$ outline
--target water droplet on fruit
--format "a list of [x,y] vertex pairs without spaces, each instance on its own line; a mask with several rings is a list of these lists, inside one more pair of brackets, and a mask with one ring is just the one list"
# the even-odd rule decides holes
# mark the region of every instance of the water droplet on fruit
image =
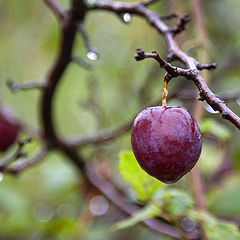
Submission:
[[90,60],[95,61],[98,59],[98,54],[96,52],[90,51],[87,53],[87,56]]
[[220,112],[219,111],[215,111],[208,103],[205,103],[204,106],[205,110],[209,112],[210,113],[216,114]]
[[129,23],[131,20],[131,14],[129,13],[124,13],[122,17],[124,22],[127,23]]
[[102,196],[96,196],[92,198],[89,204],[89,208],[91,212],[94,216],[100,216],[106,214],[107,211],[109,207],[109,204],[106,199]]

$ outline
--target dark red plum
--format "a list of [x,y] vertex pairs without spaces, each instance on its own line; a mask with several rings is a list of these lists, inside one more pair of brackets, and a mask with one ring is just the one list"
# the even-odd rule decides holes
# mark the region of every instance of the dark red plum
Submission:
[[201,151],[202,145],[201,140],[201,136],[198,124],[192,115],[185,108],[177,106],[158,106],[156,107],[150,107],[145,109],[137,115],[132,128],[131,141],[134,154],[140,166],[150,175],[165,183],[174,183],[191,170],[198,161]]
[[10,122],[4,119],[0,118],[0,151],[3,152],[7,150],[15,141],[17,137],[19,129],[18,126],[17,126]]

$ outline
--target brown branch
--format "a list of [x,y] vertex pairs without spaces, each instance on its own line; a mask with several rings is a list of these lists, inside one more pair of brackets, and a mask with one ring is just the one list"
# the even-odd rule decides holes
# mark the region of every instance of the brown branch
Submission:
[[25,160],[25,161],[22,160],[14,163],[15,166],[11,167],[3,167],[2,166],[1,171],[12,173],[17,173],[30,166],[31,166],[36,163],[43,159],[46,154],[48,153],[48,149],[49,149],[47,145],[44,145],[35,156],[30,159]]
[[67,140],[68,144],[74,147],[87,145],[88,144],[100,144],[118,137],[130,130],[134,119],[131,119],[131,120],[116,127],[103,130],[98,133],[91,136],[86,137],[81,139],[75,140]]
[[205,70],[203,69],[209,70],[216,69],[216,63],[207,64],[203,64],[199,63],[196,65],[198,70]]
[[78,29],[84,40],[86,48],[87,48],[88,52],[95,53],[98,58],[99,55],[98,50],[93,46],[90,40],[86,30],[83,22],[81,21],[78,26]]
[[72,56],[71,59],[71,61],[87,69],[91,69],[92,65],[81,58],[76,56]]
[[141,1],[140,3],[145,6],[148,6],[159,1],[160,0],[143,0],[145,1]]
[[18,146],[15,152],[10,156],[4,160],[0,162],[0,171],[2,171],[7,168],[8,165],[13,161],[21,157],[25,156],[25,153],[22,152],[22,149],[27,142],[28,144],[31,140],[30,136],[29,138],[28,136],[27,138],[23,140],[19,140],[18,142]]
[[168,15],[161,15],[161,20],[169,20],[174,18],[178,18],[178,14],[174,12],[175,13],[172,13]]
[[176,26],[170,28],[170,30],[174,35],[175,33],[175,35],[180,33],[185,30],[186,25],[190,20],[190,16],[188,14],[184,14],[179,20],[179,21]]
[[69,15],[65,17],[62,28],[61,46],[57,57],[46,78],[47,85],[43,93],[41,102],[42,104],[41,108],[42,108],[42,119],[44,130],[44,136],[49,145],[55,145],[58,141],[56,134],[52,117],[53,111],[52,109],[53,105],[53,99],[56,88],[66,68],[72,59],[72,54],[73,46],[77,30],[77,26],[76,22],[81,21],[84,17],[86,10],[84,3],[80,0],[73,0],[71,9],[69,11]]
[[64,14],[63,10],[62,10],[60,5],[54,0],[44,0],[45,4],[49,7],[59,20],[62,21],[64,20]]
[[138,3],[118,2],[116,1],[112,2],[107,0],[103,1],[99,0],[91,0],[91,4],[89,6],[89,10],[93,10],[100,9],[114,12],[119,13],[130,12],[128,13],[139,15],[145,18],[158,32],[164,36],[168,45],[168,51],[175,55],[178,60],[185,64],[191,70],[196,71],[196,78],[193,79],[193,81],[197,87],[201,95],[208,103],[213,109],[220,112],[224,118],[228,120],[234,124],[240,130],[240,118],[227,107],[225,103],[216,96],[209,88],[200,73],[197,71],[196,60],[188,55],[180,49],[174,34],[170,30],[168,26],[162,21],[160,15],[156,12],[148,9],[142,5]]
[[164,68],[169,75],[173,78],[174,77],[183,76],[187,78],[194,79],[196,78],[197,74],[196,70],[186,69],[175,67],[168,63],[155,51],[151,53],[146,53],[140,48],[138,48],[137,51],[136,55],[134,56],[137,61],[140,61],[146,58],[152,58],[156,60],[159,64],[161,68]]

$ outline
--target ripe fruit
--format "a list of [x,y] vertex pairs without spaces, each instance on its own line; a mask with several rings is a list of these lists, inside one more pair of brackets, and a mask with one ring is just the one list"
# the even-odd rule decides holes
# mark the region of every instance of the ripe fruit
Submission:
[[180,179],[184,175],[191,170],[198,160],[201,152],[201,136],[199,128],[196,121],[190,113],[185,108],[177,106],[159,106],[157,107],[150,107],[145,109],[139,113],[134,122],[132,130],[131,141],[134,154],[139,164],[147,173],[165,183],[174,183]]
[[18,126],[15,125],[9,121],[1,117],[0,118],[0,151],[3,152],[7,150],[15,141],[17,137],[18,131],[19,130]]

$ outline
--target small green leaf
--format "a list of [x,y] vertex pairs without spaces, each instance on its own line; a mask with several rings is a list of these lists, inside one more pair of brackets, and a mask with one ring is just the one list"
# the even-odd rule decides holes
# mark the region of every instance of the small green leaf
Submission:
[[142,169],[137,162],[133,153],[134,152],[125,152],[120,154],[120,158],[119,169],[124,180],[131,184],[132,187],[136,193],[137,197],[140,201],[145,201],[149,200],[156,190],[163,187],[165,184],[161,182],[149,175],[143,170]]
[[164,212],[170,215],[175,216],[183,216],[187,215],[189,211],[193,209],[193,200],[191,196],[186,192],[178,189],[170,188],[171,189],[163,188],[165,189],[161,189],[154,194],[153,199],[155,201],[162,204],[164,207]]
[[213,119],[207,118],[200,124],[200,128],[202,133],[209,133],[215,136],[221,140],[224,141],[228,140],[231,136],[231,132],[225,125],[221,124],[215,120]]
[[116,223],[112,226],[112,230],[115,231],[116,231],[131,227],[147,219],[157,216],[161,213],[161,207],[153,203],[149,203],[149,204],[139,211],[134,215],[117,223]]

